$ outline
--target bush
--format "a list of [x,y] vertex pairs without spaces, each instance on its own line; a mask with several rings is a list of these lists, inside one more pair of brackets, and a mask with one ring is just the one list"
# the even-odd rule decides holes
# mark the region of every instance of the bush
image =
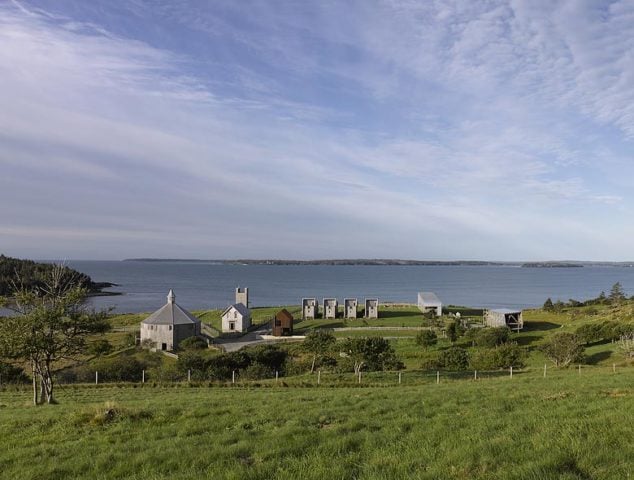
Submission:
[[477,331],[474,338],[475,344],[479,346],[492,348],[505,343],[510,339],[510,329],[507,327],[497,327],[495,328],[483,328]]
[[462,348],[454,346],[440,353],[438,359],[438,367],[450,370],[465,370],[468,365],[468,354],[466,350]]
[[85,371],[82,380],[87,381],[94,379],[94,371],[99,372],[99,378],[105,382],[122,381],[139,381],[142,376],[142,371],[146,366],[133,357],[124,355],[106,359],[101,359],[93,363],[91,367],[92,372],[89,372],[89,378],[85,379]]
[[437,335],[434,331],[430,330],[421,330],[416,336],[415,342],[419,345],[425,347],[434,346],[437,342]]
[[270,366],[257,362],[250,365],[246,368],[241,371],[240,374],[241,378],[252,380],[271,378],[275,377],[275,370],[271,369]]
[[207,349],[208,347],[207,341],[200,337],[194,336],[185,339],[179,343],[179,350],[198,350]]
[[0,375],[3,384],[6,383],[27,383],[29,380],[29,378],[26,374],[22,368],[6,363],[0,361]]
[[484,349],[476,351],[470,358],[470,367],[476,370],[483,370],[506,369],[512,366],[518,368],[524,367],[527,354],[525,349],[519,346],[514,342],[508,342],[491,349]]
[[558,367],[564,367],[569,365],[570,363],[582,361],[584,349],[581,338],[577,335],[573,333],[564,332],[560,332],[553,335],[542,345],[541,349],[546,356]]
[[112,352],[113,348],[109,341],[105,339],[98,339],[88,345],[88,351],[93,355],[97,356],[106,355],[111,352]]
[[[601,340],[605,338],[611,338],[612,332],[610,327],[606,329],[603,325],[596,323],[592,323],[583,325],[578,328],[575,333],[579,336],[582,341],[587,344],[593,343]],[[609,335],[606,337],[605,334]]]

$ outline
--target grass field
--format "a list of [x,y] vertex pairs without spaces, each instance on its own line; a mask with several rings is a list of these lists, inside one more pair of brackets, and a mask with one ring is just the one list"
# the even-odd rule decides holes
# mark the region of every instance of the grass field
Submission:
[[537,372],[476,381],[466,380],[399,386],[394,379],[380,387],[276,387],[274,382],[258,382],[262,387],[244,386],[231,388],[178,386],[174,387],[66,387],[59,392],[59,405],[30,408],[28,390],[0,391],[0,479],[122,478],[141,479],[231,478],[236,479],[446,479],[626,479],[634,476],[634,388],[634,369],[628,368],[613,374],[606,368],[584,369],[581,376],[574,370],[553,370],[545,380]]

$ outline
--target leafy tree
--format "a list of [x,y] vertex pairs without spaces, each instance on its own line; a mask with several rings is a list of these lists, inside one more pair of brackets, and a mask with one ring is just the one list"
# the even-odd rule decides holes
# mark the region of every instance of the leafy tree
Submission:
[[470,358],[470,363],[471,367],[478,370],[503,369],[511,367],[522,368],[525,364],[527,354],[526,350],[514,342],[508,342],[491,349],[484,349],[476,351]]
[[58,361],[72,358],[85,351],[87,335],[107,331],[106,312],[96,312],[88,310],[84,303],[87,291],[76,278],[69,274],[66,268],[60,265],[54,265],[42,278],[41,283],[33,287],[20,282],[20,278],[15,279],[12,299],[3,298],[2,303],[16,312],[15,316],[4,318],[0,324],[0,356],[26,362],[30,365],[33,377],[33,400],[35,404],[54,402],[54,382],[53,369]]
[[453,346],[441,352],[438,358],[438,365],[440,368],[444,368],[448,370],[463,370],[467,368],[469,359],[467,351],[464,348]]
[[558,367],[563,367],[567,366],[571,363],[581,361],[583,358],[584,349],[581,338],[577,334],[565,332],[560,332],[553,335],[542,345],[541,349],[548,358]]
[[474,340],[476,345],[491,348],[508,342],[510,337],[510,329],[507,327],[497,327],[493,328],[484,328],[477,331]]
[[626,298],[622,286],[620,282],[616,282],[612,287],[610,291],[609,298],[610,303],[614,305],[618,305],[622,303]]
[[548,311],[553,311],[554,309],[554,305],[552,300],[549,296],[545,302],[544,301],[543,310]]
[[381,337],[363,337],[359,338],[349,338],[344,341],[342,345],[342,353],[352,361],[355,374],[358,374],[364,367],[369,371],[396,369],[400,369],[404,368],[403,364],[398,359],[393,348],[387,340]]
[[452,343],[456,341],[459,335],[458,326],[456,322],[452,322],[447,328],[446,332],[448,338]]
[[0,376],[2,380],[2,383],[25,383],[29,380],[23,369],[17,366],[9,364],[10,363],[0,362]]
[[437,334],[432,330],[421,330],[417,335],[415,340],[418,345],[425,347],[429,347],[435,345],[437,342]]
[[332,348],[336,342],[335,336],[330,332],[322,330],[314,330],[309,332],[304,341],[303,346],[306,351],[313,354],[313,358],[310,372],[313,374],[317,360],[323,358]]
[[604,329],[603,325],[596,323],[591,323],[580,326],[575,332],[584,343],[588,344],[596,342],[604,338],[604,333],[607,333],[609,331]]

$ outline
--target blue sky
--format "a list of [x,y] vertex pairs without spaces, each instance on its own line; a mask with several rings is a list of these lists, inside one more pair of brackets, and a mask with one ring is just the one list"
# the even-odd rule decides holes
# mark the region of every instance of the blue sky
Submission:
[[634,216],[634,1],[400,1],[316,2],[51,0],[0,2],[0,252],[14,256],[40,258],[115,259],[138,256],[192,258],[375,258],[529,260],[565,259],[633,260]]

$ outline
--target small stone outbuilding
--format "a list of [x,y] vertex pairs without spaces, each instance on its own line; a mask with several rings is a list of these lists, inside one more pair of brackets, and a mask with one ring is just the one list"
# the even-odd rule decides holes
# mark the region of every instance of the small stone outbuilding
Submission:
[[242,303],[236,303],[226,308],[222,315],[222,333],[233,333],[246,332],[251,326],[251,314],[249,309]]
[[365,318],[378,318],[378,311],[379,303],[378,298],[366,298],[365,301],[365,315],[364,313]]
[[161,308],[141,322],[141,329],[140,338],[142,343],[149,341],[155,349],[169,351],[176,350],[180,342],[188,338],[200,335],[201,331],[201,321],[186,310],[175,303],[175,297],[174,292],[170,290],[167,297],[167,303]]
[[318,306],[316,298],[302,298],[302,319],[304,320],[309,319],[313,319],[317,317],[317,312]]
[[435,293],[431,292],[419,292],[418,295],[418,306],[422,313],[424,314],[428,312],[433,311],[438,318],[442,315],[442,303]]
[[355,319],[357,318],[357,312],[358,300],[355,298],[345,298],[344,301],[344,318]]
[[337,317],[338,309],[338,302],[336,298],[323,298],[323,318],[328,319],[333,319]]
[[293,323],[294,319],[292,315],[286,309],[282,309],[277,313],[272,321],[272,326],[271,330],[273,336],[292,336],[293,332]]
[[484,315],[485,325],[489,327],[502,327],[506,326],[517,331],[523,329],[523,319],[522,310],[506,309],[491,309],[485,311]]

